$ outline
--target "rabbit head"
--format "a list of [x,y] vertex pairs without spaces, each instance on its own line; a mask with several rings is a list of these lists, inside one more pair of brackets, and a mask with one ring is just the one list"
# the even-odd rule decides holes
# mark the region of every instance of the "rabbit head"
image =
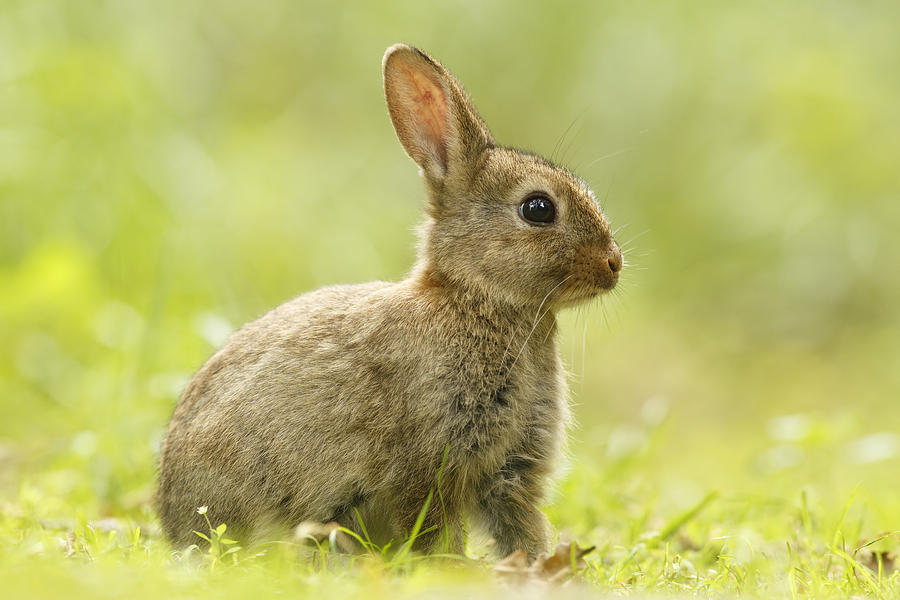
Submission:
[[522,307],[543,303],[555,308],[584,301],[615,287],[624,260],[592,191],[577,176],[545,159],[526,152],[498,146],[464,90],[450,72],[430,56],[413,47],[398,44],[388,49],[383,60],[385,95],[392,122],[404,150],[420,166],[428,192],[428,219],[423,227],[420,260],[417,268],[428,283],[457,286]]

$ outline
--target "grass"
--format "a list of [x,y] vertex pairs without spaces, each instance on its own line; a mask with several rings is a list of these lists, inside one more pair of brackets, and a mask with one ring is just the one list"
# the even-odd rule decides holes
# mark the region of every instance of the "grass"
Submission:
[[894,598],[900,591],[900,570],[896,569],[900,532],[873,529],[872,507],[897,508],[897,498],[876,498],[859,489],[842,499],[812,485],[785,496],[792,478],[770,477],[768,493],[730,490],[732,478],[723,472],[721,489],[704,491],[697,500],[680,507],[684,499],[666,501],[658,489],[657,462],[665,462],[667,422],[647,426],[645,442],[598,465],[586,456],[576,457],[548,510],[560,532],[557,539],[576,539],[582,546],[597,545],[574,575],[551,585],[538,576],[515,583],[495,571],[484,540],[472,539],[467,557],[426,557],[409,551],[417,532],[384,550],[364,541],[359,554],[342,554],[334,537],[320,536],[314,546],[297,539],[242,549],[229,541],[224,524],[212,523],[197,535],[214,543],[177,552],[167,546],[148,507],[102,517],[77,511],[63,498],[55,498],[24,482],[16,499],[3,505],[0,521],[0,571],[8,598],[71,594],[95,597],[189,597],[212,594],[229,599],[250,595],[318,595],[324,590],[347,597],[482,596],[519,594],[518,589],[558,597],[603,597],[614,594],[776,598]]

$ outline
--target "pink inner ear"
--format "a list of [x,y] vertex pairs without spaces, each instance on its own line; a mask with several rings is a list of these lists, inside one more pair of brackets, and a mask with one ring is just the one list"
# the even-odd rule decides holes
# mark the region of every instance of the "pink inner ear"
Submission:
[[446,167],[447,161],[447,136],[449,132],[448,113],[448,108],[445,94],[441,87],[425,74],[405,65],[401,67],[409,83],[404,90],[405,101],[414,113],[413,121],[415,130],[424,138],[424,142],[436,152],[442,164]]

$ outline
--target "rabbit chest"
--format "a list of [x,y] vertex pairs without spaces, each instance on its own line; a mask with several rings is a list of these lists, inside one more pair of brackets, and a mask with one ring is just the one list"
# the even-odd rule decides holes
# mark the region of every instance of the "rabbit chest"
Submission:
[[[449,445],[448,465],[458,473],[466,473],[464,486],[508,468],[508,464],[527,464],[554,459],[560,446],[568,416],[563,373],[555,348],[556,322],[551,314],[536,319],[534,313],[519,315],[497,314],[491,307],[443,302],[420,307],[418,300],[403,310],[394,305],[389,318],[385,317],[360,347],[381,349],[378,353],[362,360],[371,381],[377,381],[385,401],[377,403],[377,410],[390,410],[393,417],[390,438],[398,462],[438,462]],[[382,421],[370,413],[362,426],[367,427]]]
[[545,455],[553,444],[553,435],[564,418],[564,383],[561,378],[554,342],[555,323],[547,322],[505,337],[496,332],[492,336],[483,330],[468,333],[462,352],[451,351],[447,361],[450,367],[445,373],[447,388],[444,407],[451,427],[451,446],[475,461],[484,460],[489,469],[512,454]]

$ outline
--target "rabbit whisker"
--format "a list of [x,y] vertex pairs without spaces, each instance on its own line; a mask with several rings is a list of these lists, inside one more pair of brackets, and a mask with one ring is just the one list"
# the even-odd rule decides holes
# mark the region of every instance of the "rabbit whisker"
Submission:
[[630,224],[631,223],[624,223],[618,227],[613,231],[613,235],[614,237],[624,230],[627,229]]
[[557,160],[557,155],[571,130],[576,123],[582,119],[587,111],[591,107],[587,107],[578,115],[573,119],[564,131],[554,146],[550,156],[551,160]]
[[585,319],[583,330],[582,338],[581,359],[581,369],[582,379],[581,383],[583,392],[586,377],[585,364],[586,339],[587,337],[587,319]]
[[648,229],[640,233],[639,233],[625,242],[624,241],[624,245],[630,244],[633,243],[651,231]]
[[582,169],[586,169],[599,162],[628,152],[633,150],[633,147],[627,147],[622,149],[615,151],[609,153],[601,156],[585,165]]
[[520,357],[538,324],[542,319],[550,310],[550,306],[541,314],[541,310],[551,294],[567,281],[574,276],[570,274],[554,286],[544,297],[538,307],[532,327],[525,339],[521,344],[520,349],[512,363],[507,370],[507,378]]
[[521,326],[517,324],[514,330],[510,336],[509,340],[499,364],[502,372],[502,367],[509,353],[510,348]]

